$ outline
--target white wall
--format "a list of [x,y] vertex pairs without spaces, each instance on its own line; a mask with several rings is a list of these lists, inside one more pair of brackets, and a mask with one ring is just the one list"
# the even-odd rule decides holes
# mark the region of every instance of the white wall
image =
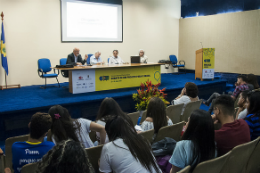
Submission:
[[[150,62],[156,62],[161,59],[167,59],[170,54],[178,55],[179,33],[179,26],[180,10],[181,4],[180,0],[123,0],[123,43],[61,43],[60,12],[60,0],[0,0],[0,12],[3,11],[5,15],[4,20],[6,43],[6,47],[9,69],[8,84],[32,85],[37,84],[43,84],[44,80],[38,77],[37,70],[37,60],[41,58],[48,58],[52,61],[52,66],[59,64],[59,59],[67,57],[74,47],[80,48],[81,54],[92,53],[98,50],[102,52],[102,57],[106,62],[108,57],[112,54],[112,50],[119,49],[119,54],[124,60],[129,62],[130,56],[136,54],[140,48],[144,49],[148,57]],[[0,69],[0,85],[4,83],[4,71],[2,67]],[[162,65],[162,73],[172,72],[172,68],[166,71]],[[60,82],[64,82],[68,80],[59,75]],[[49,79],[47,83],[56,83],[56,79]]]
[[203,48],[216,48],[215,55],[215,71],[220,72],[242,73],[243,74],[254,73],[252,74],[260,75],[259,67],[260,63],[259,59],[260,57],[260,10],[253,10],[244,12],[230,13],[206,16],[182,19],[180,21],[180,33],[179,54],[179,58],[185,60],[187,69],[195,69],[195,51],[201,48],[200,42],[203,42]]

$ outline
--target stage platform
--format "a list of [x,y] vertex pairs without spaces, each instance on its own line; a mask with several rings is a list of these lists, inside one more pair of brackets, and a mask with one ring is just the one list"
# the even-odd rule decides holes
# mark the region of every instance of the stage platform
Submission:
[[[70,112],[73,118],[77,118],[82,117],[94,120],[95,118],[100,104],[105,97],[113,97],[125,112],[135,112],[135,103],[132,99],[132,94],[135,93],[137,88],[133,88],[113,90],[81,94],[73,94],[69,93],[68,88],[58,88],[56,84],[51,84],[45,89],[41,89],[39,85],[24,87],[19,88],[21,89],[13,89],[0,91],[0,140],[4,140],[8,137],[20,135],[28,133],[28,124],[32,115],[36,112],[48,112],[48,110],[51,106],[59,104],[67,108]],[[162,74],[161,79],[162,83],[159,89],[165,88],[168,95],[167,100],[170,101],[176,97],[184,86],[186,82],[193,82],[198,85],[200,98],[208,98],[213,92],[217,92],[221,93],[226,91],[226,80],[218,79],[205,81],[195,80],[195,76],[194,73],[188,73],[179,75],[169,74]],[[68,87],[68,83],[62,83],[61,86]]]

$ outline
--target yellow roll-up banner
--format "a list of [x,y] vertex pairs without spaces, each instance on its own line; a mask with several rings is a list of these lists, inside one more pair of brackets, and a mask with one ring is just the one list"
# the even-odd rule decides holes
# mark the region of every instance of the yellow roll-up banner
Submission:
[[96,69],[95,71],[96,91],[115,89],[121,88],[138,87],[142,82],[146,82],[149,79],[154,84],[162,83],[161,82],[161,80],[160,65],[156,65],[152,66],[144,66],[121,68],[112,68]]

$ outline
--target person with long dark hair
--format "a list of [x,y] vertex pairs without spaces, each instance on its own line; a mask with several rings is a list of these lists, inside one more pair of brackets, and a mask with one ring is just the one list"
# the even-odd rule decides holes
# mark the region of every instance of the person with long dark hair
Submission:
[[253,140],[260,136],[260,91],[250,91],[248,95],[247,102],[248,106],[247,107],[248,111],[248,115],[246,116],[245,120],[247,123],[250,129],[250,132],[251,140]]
[[67,109],[59,105],[55,105],[57,106],[54,106],[49,109],[49,113],[52,118],[52,125],[51,127],[52,139],[54,143],[57,143],[61,141],[71,139],[77,142],[81,142],[85,148],[89,148],[94,146],[94,145],[89,136],[90,131],[94,130],[92,131],[100,132],[100,144],[104,144],[106,136],[106,134],[104,126],[102,126],[96,123],[86,119],[81,118],[77,119],[72,119]]
[[90,162],[86,152],[83,146],[79,143],[69,139],[70,140],[62,141],[59,143],[43,157],[41,161],[37,164],[37,168],[36,173],[93,173],[95,172],[93,167]]
[[104,145],[102,151],[100,161],[100,165],[99,172],[110,173],[112,172],[117,173],[124,173],[122,172],[131,173],[135,173],[139,172],[146,173],[160,173],[161,171],[157,164],[155,159],[152,153],[151,146],[148,140],[140,135],[138,135],[133,126],[130,118],[125,118],[119,115],[117,115],[107,121],[105,129],[106,129],[110,142]]
[[[111,118],[111,115],[125,115],[125,114],[120,107],[116,101],[112,98],[105,98],[102,102],[99,108],[96,120],[96,123],[101,125],[105,127],[106,123],[109,118]],[[100,141],[100,133],[98,132],[96,132],[96,136],[98,141]],[[108,137],[106,137],[105,143],[108,143],[109,141]]]
[[216,149],[214,139],[214,126],[213,121],[210,115],[207,111],[201,110],[197,110],[193,111],[186,125],[186,129],[183,136],[181,141],[177,142],[177,143],[172,156],[169,161],[172,165],[171,173],[175,173],[179,171],[189,165],[194,169],[198,163],[215,158],[216,156]]
[[157,97],[154,97],[150,99],[147,109],[146,119],[145,120],[142,124],[141,127],[143,131],[154,129],[155,133],[156,134],[157,134],[160,128],[169,125],[173,125],[171,119],[166,116],[166,107],[164,103],[161,99]]
[[248,74],[247,77],[247,83],[253,85],[254,89],[258,89],[259,87],[257,76],[253,74]]

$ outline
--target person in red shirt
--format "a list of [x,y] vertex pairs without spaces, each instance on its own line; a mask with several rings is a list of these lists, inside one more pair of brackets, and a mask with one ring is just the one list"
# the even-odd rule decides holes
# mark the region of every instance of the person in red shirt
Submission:
[[218,156],[224,155],[225,154],[231,150],[236,146],[245,143],[250,142],[250,130],[247,124],[243,119],[235,120],[234,119],[234,100],[228,95],[221,95],[215,100],[214,109],[214,115],[212,115],[213,118],[216,124],[218,121],[222,126],[219,130],[215,130],[215,141],[217,144]]

